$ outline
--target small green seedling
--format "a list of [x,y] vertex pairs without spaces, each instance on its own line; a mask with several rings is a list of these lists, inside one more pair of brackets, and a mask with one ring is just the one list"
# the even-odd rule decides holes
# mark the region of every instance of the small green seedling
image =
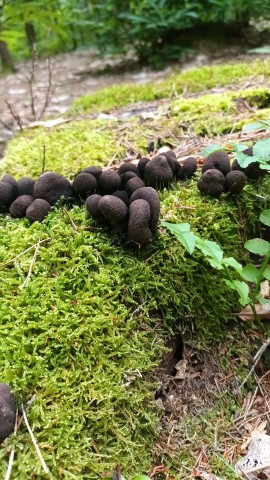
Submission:
[[[270,281],[270,267],[267,266],[270,259],[270,243],[260,238],[255,238],[247,241],[243,246],[251,253],[263,257],[260,267],[257,267],[251,263],[243,266],[236,260],[232,257],[225,257],[220,246],[215,242],[200,238],[190,231],[190,226],[188,223],[178,224],[173,224],[166,222],[161,222],[163,226],[173,233],[188,252],[192,255],[195,249],[200,250],[212,267],[218,270],[223,270],[226,278],[225,281],[227,285],[238,293],[239,301],[242,306],[250,305],[255,320],[258,320],[256,309],[256,303],[266,304],[270,302],[260,295],[260,284],[265,279]],[[270,210],[264,210],[260,216],[260,221],[270,227]]]

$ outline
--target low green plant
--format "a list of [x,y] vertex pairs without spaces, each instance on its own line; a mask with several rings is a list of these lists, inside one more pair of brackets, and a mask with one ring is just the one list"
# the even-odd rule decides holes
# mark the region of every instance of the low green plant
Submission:
[[[262,257],[262,261],[259,268],[251,263],[244,265],[244,266],[232,257],[225,257],[222,249],[218,243],[210,240],[200,238],[191,231],[189,223],[173,224],[166,222],[162,222],[162,225],[174,234],[183,246],[185,247],[189,254],[193,254],[194,250],[197,249],[202,253],[213,268],[224,271],[226,285],[231,289],[236,291],[239,297],[239,301],[242,306],[250,305],[255,319],[258,320],[256,308],[256,303],[266,304],[270,304],[270,302],[260,295],[260,284],[265,279],[270,281],[270,268],[268,265],[270,258],[270,243],[260,238],[255,238],[245,242],[244,247],[252,254]],[[260,220],[265,226],[270,226],[270,210],[264,210],[260,216]]]

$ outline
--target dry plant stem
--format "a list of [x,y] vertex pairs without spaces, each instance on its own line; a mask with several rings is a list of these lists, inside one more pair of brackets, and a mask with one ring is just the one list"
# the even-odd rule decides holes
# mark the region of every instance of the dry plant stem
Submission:
[[[15,451],[15,447],[12,447],[11,451],[10,452],[8,467],[5,476],[4,480],[9,480],[10,478],[12,467],[14,459]],[[16,415],[14,429],[14,436],[16,436],[19,427],[18,420],[18,408],[16,411]]]
[[25,424],[27,428],[32,441],[37,453],[39,459],[41,463],[43,469],[46,474],[47,474],[49,473],[49,469],[46,464],[43,458],[40,450],[32,431],[27,418],[26,413],[23,406],[20,408],[22,409],[23,417]]
[[241,384],[238,390],[240,391],[243,387],[255,369],[262,355],[266,349],[270,344],[270,338],[268,338],[263,344],[258,351],[253,360],[254,360],[254,363],[252,367],[247,375]]
[[33,49],[32,56],[32,62],[31,67],[30,76],[27,80],[29,84],[29,88],[31,101],[31,110],[34,121],[38,120],[37,119],[36,110],[35,106],[36,98],[34,94],[34,88],[35,74],[37,62],[37,52],[34,47]]
[[13,118],[19,127],[22,132],[23,126],[22,121],[20,116],[14,111],[12,106],[6,99],[5,103],[6,103]]
[[74,222],[70,214],[67,210],[68,209],[64,208],[63,209],[69,219],[73,229],[74,229],[74,231],[78,232],[78,228]]
[[35,263],[37,257],[38,251],[40,247],[40,240],[39,240],[36,246],[36,248],[30,264],[29,270],[27,276],[25,280],[21,286],[20,288],[23,289],[23,288],[28,286],[30,279],[33,267]]
[[47,238],[47,239],[40,240],[35,244],[31,246],[16,256],[4,263],[0,264],[0,268],[1,267],[5,266],[12,262],[17,260],[20,257],[32,249],[37,247],[38,243],[39,245],[43,243],[51,240],[51,238]]
[[46,111],[51,101],[53,95],[55,91],[55,86],[53,89],[52,82],[52,74],[51,61],[49,56],[47,59],[47,61],[48,81],[46,93],[46,95],[43,107],[38,117],[38,120],[40,120]]

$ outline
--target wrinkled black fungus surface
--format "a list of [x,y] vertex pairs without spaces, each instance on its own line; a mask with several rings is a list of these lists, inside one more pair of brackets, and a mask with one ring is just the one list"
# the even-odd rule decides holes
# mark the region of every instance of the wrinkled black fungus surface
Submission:
[[111,226],[118,227],[124,224],[127,218],[128,214],[128,208],[124,202],[119,198],[112,195],[104,195],[100,200],[98,204],[98,208],[100,212]]
[[160,202],[158,194],[154,188],[150,187],[144,187],[136,190],[132,195],[130,199],[130,204],[135,200],[142,199],[147,201],[150,207],[150,212],[149,227],[153,233],[156,230],[160,212]]
[[135,164],[131,163],[124,163],[118,168],[118,172],[116,172],[120,175],[124,174],[126,172],[130,171],[134,172],[137,176],[139,175],[139,171],[137,166]]
[[98,179],[102,172],[102,169],[100,167],[96,166],[85,167],[81,172],[78,173],[88,173],[92,175],[97,179]]
[[224,176],[219,170],[215,169],[210,169],[206,171],[205,171],[200,178],[197,184],[197,186],[200,192],[204,195],[208,195],[214,197],[219,197],[224,190],[225,177]]
[[137,177],[130,179],[125,185],[125,189],[129,197],[139,188],[141,188],[145,186],[145,185],[142,179],[138,177]]
[[33,191],[35,183],[35,182],[32,178],[26,177],[22,177],[22,178],[18,180],[17,185],[18,192],[18,196],[25,195],[33,195]]
[[179,171],[177,175],[177,179],[181,180],[185,180],[189,179],[196,173],[197,167],[197,162],[195,158],[191,157],[190,157],[185,160],[184,159],[183,165]]
[[138,176],[135,172],[130,171],[123,173],[121,176],[122,187],[126,186],[125,185],[130,179],[135,178],[139,178]]
[[228,173],[225,177],[225,191],[228,191],[232,193],[240,193],[243,189],[246,184],[247,178],[245,174],[243,172],[235,170]]
[[161,155],[151,160],[146,164],[144,174],[144,180],[146,186],[150,186],[154,188],[159,188],[166,187],[172,182],[173,178],[173,173],[171,169],[165,156]]
[[98,183],[97,180],[92,174],[88,173],[79,173],[74,179],[73,184],[73,188],[76,194],[82,198],[86,198],[92,194],[96,191],[98,187]]
[[144,173],[146,164],[151,160],[147,157],[143,157],[139,160],[138,165],[138,167],[139,173],[142,179],[143,177],[144,179]]
[[5,383],[0,383],[0,441],[2,441],[10,435],[14,430],[16,415],[16,407],[15,398],[13,394],[9,385]]
[[176,156],[173,150],[169,150],[166,152],[162,153],[162,156],[165,156],[172,171],[174,176],[178,176],[177,175],[180,169],[180,165],[176,158]]
[[29,195],[23,195],[18,197],[14,200],[10,206],[9,211],[12,217],[17,218],[21,218],[25,217],[27,208],[29,207],[34,200],[34,197]]
[[222,151],[218,151],[214,152],[207,157],[202,167],[202,173],[203,173],[207,170],[216,168],[217,169],[225,175],[231,170],[230,161],[228,154],[224,151],[220,150]]
[[28,220],[32,223],[36,221],[38,222],[42,222],[48,214],[51,209],[51,206],[46,200],[42,199],[35,199],[27,209],[25,215]]
[[73,190],[69,181],[62,175],[52,172],[48,172],[41,175],[36,182],[34,186],[34,197],[43,199],[47,201],[52,205],[53,205],[62,197],[69,199],[73,197]]
[[128,207],[129,205],[129,197],[126,191],[122,190],[118,190],[114,192],[113,191],[112,195],[118,197],[116,198],[120,198]]
[[100,212],[98,208],[98,206],[99,202],[102,197],[102,196],[98,194],[94,194],[90,196],[89,196],[86,201],[86,208],[89,214],[95,219],[100,220],[104,219],[103,215]]
[[152,238],[152,233],[149,227],[150,213],[150,208],[149,204],[146,200],[138,199],[133,201],[130,205],[129,210],[128,233],[128,240],[140,247],[141,247],[148,243]]
[[119,175],[115,172],[111,170],[106,170],[101,174],[98,181],[99,187],[99,191],[101,195],[108,195],[119,189],[121,185],[121,179]]
[[14,187],[9,183],[8,183],[1,181],[0,184],[0,213],[6,213],[14,199]]

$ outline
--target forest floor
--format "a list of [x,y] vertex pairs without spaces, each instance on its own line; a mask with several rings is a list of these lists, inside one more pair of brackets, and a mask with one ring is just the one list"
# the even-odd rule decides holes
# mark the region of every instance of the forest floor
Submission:
[[[213,270],[200,257],[192,258],[161,228],[149,246],[138,252],[123,243],[117,234],[108,232],[90,222],[81,206],[74,206],[68,214],[55,208],[43,223],[30,225],[27,221],[1,216],[0,268],[2,277],[0,315],[2,319],[0,365],[4,381],[11,383],[18,397],[26,403],[34,397],[28,415],[53,478],[88,480],[109,477],[118,463],[127,479],[136,473],[148,473],[154,480],[216,480],[217,476],[231,480],[239,478],[234,469],[235,462],[244,454],[253,434],[269,431],[270,391],[269,356],[267,351],[251,376],[254,355],[266,339],[268,332],[252,322],[242,322],[235,316],[241,308],[235,296],[228,290],[220,273]],[[97,77],[92,71],[103,70],[103,63],[89,59],[88,51],[52,58],[52,86],[58,86],[40,124],[32,125],[39,119],[40,105],[46,97],[48,65],[37,66],[35,119],[26,76],[32,63],[21,66],[19,72],[0,80],[1,99],[5,123],[14,127],[14,119],[5,105],[6,99],[22,119],[23,127],[9,144],[1,164],[1,172],[20,177],[26,175],[37,177],[41,171],[43,144],[46,151],[46,170],[54,170],[71,178],[83,167],[94,164],[106,167],[144,155],[149,142],[159,140],[174,148],[179,159],[192,154],[200,160],[202,147],[216,140],[250,142],[270,133],[264,132],[242,134],[242,125],[270,117],[270,66],[268,58],[252,62],[238,51],[231,63],[223,66],[224,60],[232,60],[232,51],[221,57],[196,59],[216,66],[195,69],[171,67],[161,72],[107,73]],[[258,210],[269,207],[269,179],[251,183],[239,197],[222,196],[219,200],[201,197],[197,191],[196,178],[189,183],[176,184],[160,193],[162,220],[190,223],[194,231],[218,242],[227,253],[244,262],[243,242],[256,231]],[[17,439],[9,438],[0,452],[2,478],[11,447],[16,444],[14,479],[47,479],[33,453],[27,433],[22,426]],[[33,263],[33,251],[40,240],[45,241]],[[268,196],[262,206],[256,194]],[[30,269],[30,283],[24,287]]]

